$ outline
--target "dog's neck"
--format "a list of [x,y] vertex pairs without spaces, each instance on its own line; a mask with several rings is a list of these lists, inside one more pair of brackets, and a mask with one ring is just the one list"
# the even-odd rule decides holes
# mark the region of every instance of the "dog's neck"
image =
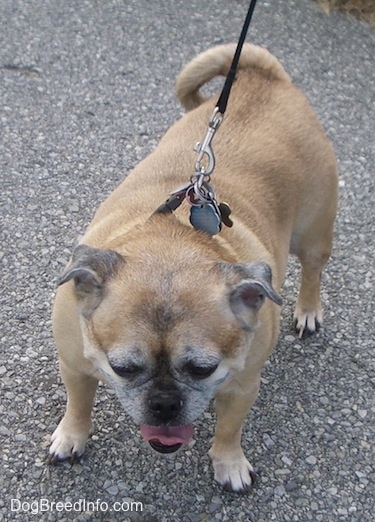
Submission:
[[121,234],[106,241],[99,247],[114,250],[125,256],[142,251],[146,254],[144,241],[145,235],[148,239],[147,246],[147,253],[151,255],[158,252],[161,248],[165,251],[167,245],[171,257],[184,255],[188,259],[206,258],[212,261],[219,261],[236,262],[237,258],[234,252],[219,235],[213,237],[203,232],[196,230],[189,225],[182,223],[175,215],[155,214],[145,221],[136,223]]

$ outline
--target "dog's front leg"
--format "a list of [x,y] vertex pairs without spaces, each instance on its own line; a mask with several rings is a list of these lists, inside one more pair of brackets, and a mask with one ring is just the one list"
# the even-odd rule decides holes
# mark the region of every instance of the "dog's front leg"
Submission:
[[65,364],[60,359],[60,368],[61,376],[67,390],[67,405],[65,414],[51,438],[50,457],[52,464],[62,460],[70,459],[73,463],[83,454],[86,442],[90,434],[92,427],[91,414],[95,393],[98,383],[97,379],[88,375],[72,369]]
[[217,394],[215,403],[217,415],[217,421],[214,440],[209,453],[212,460],[216,480],[228,491],[244,494],[248,492],[255,480],[256,476],[253,468],[244,455],[241,444],[242,425],[258,394],[260,378],[254,379],[249,382],[235,382],[234,386],[223,390]]

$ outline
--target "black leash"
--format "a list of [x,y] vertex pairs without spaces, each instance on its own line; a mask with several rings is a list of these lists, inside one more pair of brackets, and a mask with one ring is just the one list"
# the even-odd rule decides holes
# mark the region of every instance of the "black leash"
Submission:
[[249,7],[242,30],[232,62],[230,69],[227,76],[221,93],[217,103],[218,112],[222,115],[224,114],[227,106],[230,94],[231,89],[235,79],[235,76],[240,56],[247,34],[248,30],[250,24],[257,0],[251,0]]
[[[257,0],[251,0],[233,59],[220,96],[210,119],[207,133],[202,143],[197,143],[194,149],[198,154],[194,174],[191,178],[189,183],[171,193],[167,201],[157,208],[156,213],[171,213],[179,207],[186,198],[191,206],[190,221],[194,228],[212,235],[219,233],[223,223],[230,228],[234,224],[230,218],[231,210],[227,203],[218,203],[213,187],[209,183],[211,174],[215,166],[215,157],[211,146],[211,142],[216,131],[222,122],[227,106],[232,86],[234,82],[240,56],[247,34]],[[206,166],[202,166],[202,160],[205,155],[207,160]]]

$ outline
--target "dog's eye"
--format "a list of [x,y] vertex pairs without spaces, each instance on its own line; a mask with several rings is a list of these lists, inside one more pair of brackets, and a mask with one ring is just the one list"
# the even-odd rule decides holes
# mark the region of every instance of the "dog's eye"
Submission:
[[111,367],[115,373],[121,377],[129,378],[138,376],[143,370],[144,369],[140,366],[132,364],[125,366],[119,366],[111,364]]
[[208,366],[198,365],[191,362],[190,362],[186,364],[185,369],[191,376],[198,379],[202,379],[207,378],[214,373],[217,368],[218,364]]

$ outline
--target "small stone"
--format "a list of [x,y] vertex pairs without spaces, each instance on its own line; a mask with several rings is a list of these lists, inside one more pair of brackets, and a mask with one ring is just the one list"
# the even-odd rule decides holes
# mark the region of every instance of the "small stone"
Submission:
[[280,486],[275,487],[274,492],[275,496],[281,496],[285,495],[286,491],[285,487],[282,485],[278,485]]
[[306,458],[306,462],[311,465],[315,465],[317,462],[317,458],[314,456],[308,456],[310,457]]
[[145,486],[143,482],[139,482],[136,487],[136,492],[139,493],[143,493],[144,488]]
[[107,486],[106,490],[109,494],[114,496],[118,494],[119,492],[119,487],[118,489],[117,485],[112,485],[108,487]]
[[1,366],[0,367],[0,376],[4,375],[7,371],[6,367],[3,365]]
[[290,470],[287,468],[283,468],[279,469],[276,469],[275,472],[276,475],[288,475],[290,474]]
[[38,479],[42,476],[43,470],[44,469],[36,469],[33,473],[33,477],[34,479]]
[[69,206],[68,209],[70,212],[74,213],[78,213],[79,211],[79,205],[78,201],[72,201]]
[[263,442],[265,445],[267,449],[271,449],[275,444],[275,443],[271,437],[266,433],[264,433],[262,438]]
[[288,467],[291,467],[292,466],[292,462],[288,457],[284,456],[281,459],[284,464]]
[[288,492],[295,490],[298,488],[298,483],[292,480],[285,484],[285,490]]
[[36,358],[38,355],[38,353],[30,347],[26,349],[26,352],[25,352],[28,357]]
[[211,502],[211,504],[209,506],[209,510],[211,514],[212,514],[222,508],[222,503]]
[[363,420],[367,415],[367,410],[358,410],[358,414]]

